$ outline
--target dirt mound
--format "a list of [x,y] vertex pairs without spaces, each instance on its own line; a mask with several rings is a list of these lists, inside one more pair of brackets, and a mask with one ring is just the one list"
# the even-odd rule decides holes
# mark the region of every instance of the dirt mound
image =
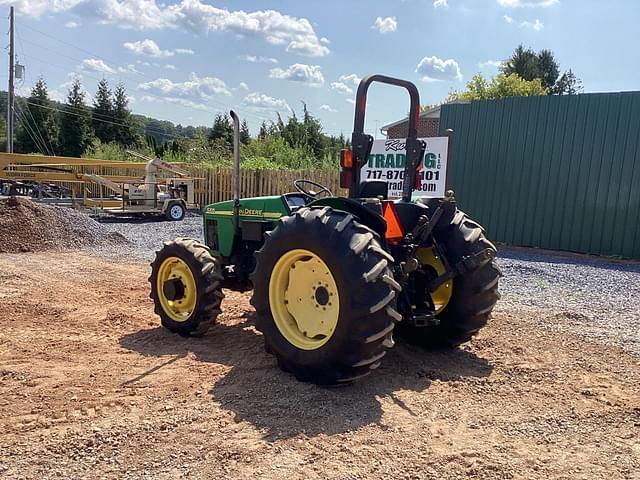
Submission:
[[87,215],[68,208],[44,205],[36,203],[25,197],[11,197],[0,201],[0,253],[14,253],[35,251],[76,249],[87,246],[110,245],[114,246],[129,244],[128,240],[119,233],[111,232]]

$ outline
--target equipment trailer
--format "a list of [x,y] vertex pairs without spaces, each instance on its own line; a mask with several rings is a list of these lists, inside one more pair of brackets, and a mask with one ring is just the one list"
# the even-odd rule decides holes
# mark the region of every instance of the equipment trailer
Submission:
[[[411,201],[426,144],[418,139],[416,125],[420,103],[417,88],[410,82],[375,74],[362,80],[357,90],[352,149],[341,151],[341,186],[349,189],[349,198],[335,196],[326,187],[308,180],[295,180],[296,192],[275,196],[240,199],[239,174],[238,116],[234,113],[235,192],[232,200],[208,205],[204,210],[205,243],[185,237],[166,242],[152,263],[150,296],[165,328],[185,336],[203,334],[216,320],[223,298],[223,288],[245,291],[253,289],[251,302],[257,311],[256,328],[263,334],[266,351],[276,357],[279,367],[303,381],[332,385],[348,383],[366,375],[379,366],[388,349],[394,347],[393,332],[396,327],[413,342],[426,345],[453,347],[467,341],[485,325],[498,298],[498,281],[501,274],[494,261],[496,247],[485,238],[483,228],[458,209],[451,191],[445,198]],[[366,164],[374,139],[363,132],[367,90],[374,81],[406,88],[411,99],[402,199],[390,200],[386,181],[361,181],[360,170]]]

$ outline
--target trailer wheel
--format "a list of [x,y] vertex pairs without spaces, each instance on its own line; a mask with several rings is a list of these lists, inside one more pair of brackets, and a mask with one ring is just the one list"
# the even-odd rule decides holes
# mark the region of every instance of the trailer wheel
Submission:
[[172,221],[179,221],[183,219],[185,215],[186,211],[185,206],[180,202],[174,202],[169,203],[165,211],[165,216],[167,220]]
[[220,307],[223,296],[221,284],[222,279],[221,268],[218,262],[209,252],[206,246],[196,240],[185,238],[179,238],[172,241],[167,241],[151,263],[152,271],[149,280],[151,288],[150,298],[154,301],[154,312],[160,316],[162,325],[173,332],[185,336],[196,336],[204,334],[214,323],[220,311]]
[[272,232],[268,233],[262,249],[256,254],[257,264],[252,277],[254,290],[251,302],[257,310],[256,328],[264,334],[266,351],[276,356],[279,366],[300,380],[327,385],[348,383],[367,374],[378,367],[388,348],[393,346],[392,334],[395,322],[402,317],[394,308],[396,296],[400,287],[393,279],[390,267],[390,256],[382,248],[379,236],[371,229],[358,223],[351,214],[326,207],[301,208],[291,216],[283,218]]

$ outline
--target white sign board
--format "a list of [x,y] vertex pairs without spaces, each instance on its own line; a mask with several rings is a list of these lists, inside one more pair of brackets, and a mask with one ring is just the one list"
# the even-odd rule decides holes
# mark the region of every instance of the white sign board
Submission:
[[[404,170],[406,159],[405,139],[375,140],[367,162],[361,171],[361,180],[386,180],[389,186],[389,197],[402,197]],[[429,137],[420,139],[426,141],[426,148],[420,172],[421,180],[420,186],[412,192],[413,198],[421,197],[440,198],[445,197],[445,192],[447,165],[448,137]]]

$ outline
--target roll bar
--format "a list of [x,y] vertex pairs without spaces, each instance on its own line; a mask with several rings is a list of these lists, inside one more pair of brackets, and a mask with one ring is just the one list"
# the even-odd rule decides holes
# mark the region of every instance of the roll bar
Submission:
[[376,74],[364,77],[360,82],[357,90],[356,97],[354,128],[352,135],[353,167],[353,184],[350,190],[350,197],[357,197],[360,181],[360,170],[366,163],[372,147],[373,137],[364,133],[367,91],[372,83],[377,82],[404,88],[408,91],[410,98],[409,125],[406,143],[406,161],[404,174],[403,201],[410,201],[412,192],[415,184],[416,171],[422,159],[426,146],[424,142],[417,139],[417,128],[420,110],[419,90],[412,82],[383,75]]

